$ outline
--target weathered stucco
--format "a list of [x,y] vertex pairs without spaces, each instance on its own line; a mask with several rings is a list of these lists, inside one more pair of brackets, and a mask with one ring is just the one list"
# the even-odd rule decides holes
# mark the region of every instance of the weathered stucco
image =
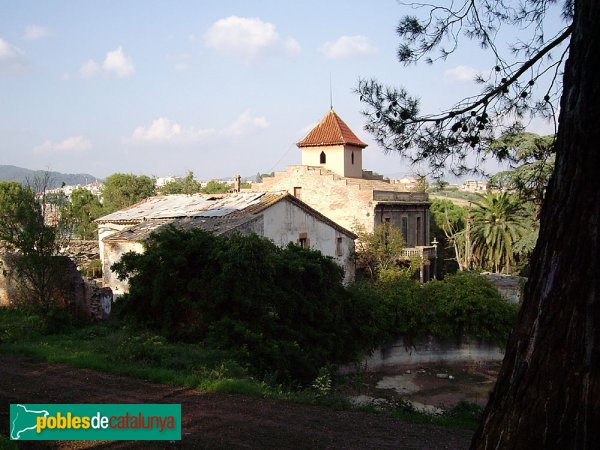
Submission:
[[[301,236],[306,238],[308,247],[321,251],[324,255],[332,257],[345,271],[344,283],[348,283],[354,280],[355,269],[353,253],[354,249],[354,240],[347,235],[339,231],[288,201],[275,204],[263,213],[264,221],[264,232],[263,236],[268,238],[280,246],[284,246],[291,242],[298,243]],[[342,240],[338,246],[338,239]]]
[[115,263],[119,261],[124,254],[129,252],[142,253],[145,251],[143,243],[132,241],[125,241],[123,242],[106,242],[104,246],[103,245],[104,251],[102,260],[103,268],[103,285],[111,288],[115,297],[122,295],[128,291],[128,283],[126,279],[122,281],[118,279],[116,274],[111,270],[111,266]]
[[[333,145],[331,146],[326,146],[306,147],[302,148],[302,165],[307,166],[320,166],[326,169],[330,170],[339,175],[345,177],[362,178],[362,148],[350,145]],[[321,153],[325,153],[326,159],[324,164],[321,163]],[[354,154],[354,162],[352,162],[352,154]]]

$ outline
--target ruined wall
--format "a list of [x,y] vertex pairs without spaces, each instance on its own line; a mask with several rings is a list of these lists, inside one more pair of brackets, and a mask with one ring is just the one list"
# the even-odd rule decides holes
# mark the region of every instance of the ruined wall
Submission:
[[76,265],[80,268],[88,264],[92,261],[100,259],[100,252],[98,240],[70,240],[60,247],[60,254],[68,257],[74,261]]
[[[298,243],[301,236],[306,238],[309,248],[318,250],[325,255],[331,257],[344,269],[345,275],[344,281],[346,284],[354,280],[355,275],[354,252],[354,240],[345,234],[337,230],[330,225],[320,220],[313,215],[288,201],[282,201],[270,207],[263,213],[264,219],[264,236],[272,240],[279,246],[284,246],[291,242]],[[342,240],[338,247],[338,238]]]
[[[72,308],[82,319],[106,319],[110,314],[112,302],[112,291],[108,288],[100,288],[92,281],[84,280],[73,261],[69,258],[64,256],[55,256],[53,264],[59,269],[60,277],[57,282],[57,289],[54,294],[57,302],[56,306],[63,308]],[[19,257],[16,255],[5,254],[0,256],[0,306],[10,306],[18,304],[19,300],[17,287],[21,283],[11,268],[13,262],[10,260]]]
[[144,253],[145,249],[143,244],[139,242],[129,241],[120,241],[116,242],[108,241],[103,244],[104,251],[102,260],[103,264],[103,285],[112,289],[113,293],[116,297],[128,292],[129,285],[127,280],[122,281],[117,278],[116,274],[109,269],[114,263],[118,262],[125,253],[129,252]]
[[14,273],[11,267],[10,256],[8,253],[2,252],[0,254],[0,307],[5,306],[9,306],[16,295],[17,283]]

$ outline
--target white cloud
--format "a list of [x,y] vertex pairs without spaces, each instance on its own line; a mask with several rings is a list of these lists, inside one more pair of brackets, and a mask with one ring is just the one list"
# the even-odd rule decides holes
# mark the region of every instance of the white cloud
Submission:
[[92,145],[88,139],[81,136],[73,136],[57,143],[48,140],[38,146],[34,147],[33,152],[34,154],[67,153],[81,153],[91,149]]
[[377,53],[378,49],[372,45],[366,36],[358,35],[353,36],[342,36],[334,42],[327,42],[321,46],[320,50],[328,59],[343,59],[355,57],[360,57],[372,55]]
[[127,77],[133,74],[135,70],[130,58],[125,55],[122,50],[122,47],[119,47],[115,50],[111,51],[107,53],[104,61],[102,65],[103,68],[106,72],[113,73],[120,78]]
[[251,62],[267,55],[278,54],[294,55],[300,53],[300,45],[294,38],[282,39],[276,29],[275,25],[257,18],[247,18],[235,16],[231,16],[219,20],[212,25],[204,35],[204,42],[207,47],[212,48],[221,53],[238,58],[246,62]]
[[474,68],[469,66],[459,65],[451,69],[449,69],[444,72],[444,76],[447,80],[459,82],[472,82],[477,75],[481,74],[481,72]]
[[17,47],[0,38],[0,74],[8,74],[6,75],[19,74],[25,72],[27,67],[27,60],[23,51]]
[[31,41],[40,39],[48,37],[52,35],[51,31],[48,28],[36,25],[29,25],[25,27],[24,38]]
[[123,140],[127,143],[142,144],[165,144],[178,145],[202,142],[211,139],[231,139],[252,133],[254,131],[266,128],[271,125],[265,117],[256,117],[251,115],[248,110],[239,116],[232,124],[225,128],[221,129],[209,128],[201,129],[192,127],[186,128],[171,119],[164,117],[153,120],[148,127],[140,126],[134,129],[132,136]]
[[270,125],[269,121],[264,117],[252,117],[249,111],[245,111],[225,130],[225,134],[236,136],[247,134],[255,130],[264,129],[269,127]]
[[90,59],[81,65],[79,72],[82,77],[85,78],[91,78],[95,76],[99,73],[100,69],[100,66],[94,60]]
[[130,58],[125,55],[120,45],[117,49],[107,52],[104,60],[101,65],[93,59],[90,59],[82,64],[79,71],[82,78],[92,78],[100,74],[116,76],[118,78],[123,78],[131,76],[136,71]]

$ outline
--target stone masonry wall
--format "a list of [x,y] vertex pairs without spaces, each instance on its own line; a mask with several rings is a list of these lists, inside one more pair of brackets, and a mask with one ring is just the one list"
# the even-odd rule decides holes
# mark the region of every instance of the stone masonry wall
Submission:
[[300,199],[338,224],[351,231],[355,230],[357,223],[363,225],[367,231],[372,231],[374,227],[374,220],[373,213],[374,209],[372,184],[383,182],[367,180],[350,180],[339,176],[328,170],[309,166],[289,166],[285,172],[277,172],[274,177],[264,177],[262,183],[253,185],[253,191],[287,191],[293,195],[295,187],[302,187]]
[[76,265],[80,268],[87,264],[91,261],[100,259],[100,253],[98,240],[70,240],[60,248],[61,255],[67,256],[74,261]]

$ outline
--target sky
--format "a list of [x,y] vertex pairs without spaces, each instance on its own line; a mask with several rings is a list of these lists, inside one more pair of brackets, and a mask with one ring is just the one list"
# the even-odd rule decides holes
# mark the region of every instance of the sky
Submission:
[[[364,129],[363,106],[355,92],[360,78],[374,78],[389,85],[402,86],[421,99],[423,110],[435,112],[448,107],[463,97],[478,92],[473,76],[493,66],[493,59],[474,45],[463,46],[445,62],[406,68],[398,63],[395,55],[399,41],[394,31],[400,18],[412,11],[394,0],[360,1],[217,1],[54,1],[0,0],[0,164],[105,177],[116,172],[161,176],[184,175],[191,170],[199,180],[284,170],[286,165],[300,164],[300,151],[295,145],[330,109],[330,85],[334,110],[367,145],[363,158],[363,168],[385,174],[411,174],[416,170],[395,154],[385,154]],[[552,125],[536,121],[530,130],[543,134],[552,132]]]

